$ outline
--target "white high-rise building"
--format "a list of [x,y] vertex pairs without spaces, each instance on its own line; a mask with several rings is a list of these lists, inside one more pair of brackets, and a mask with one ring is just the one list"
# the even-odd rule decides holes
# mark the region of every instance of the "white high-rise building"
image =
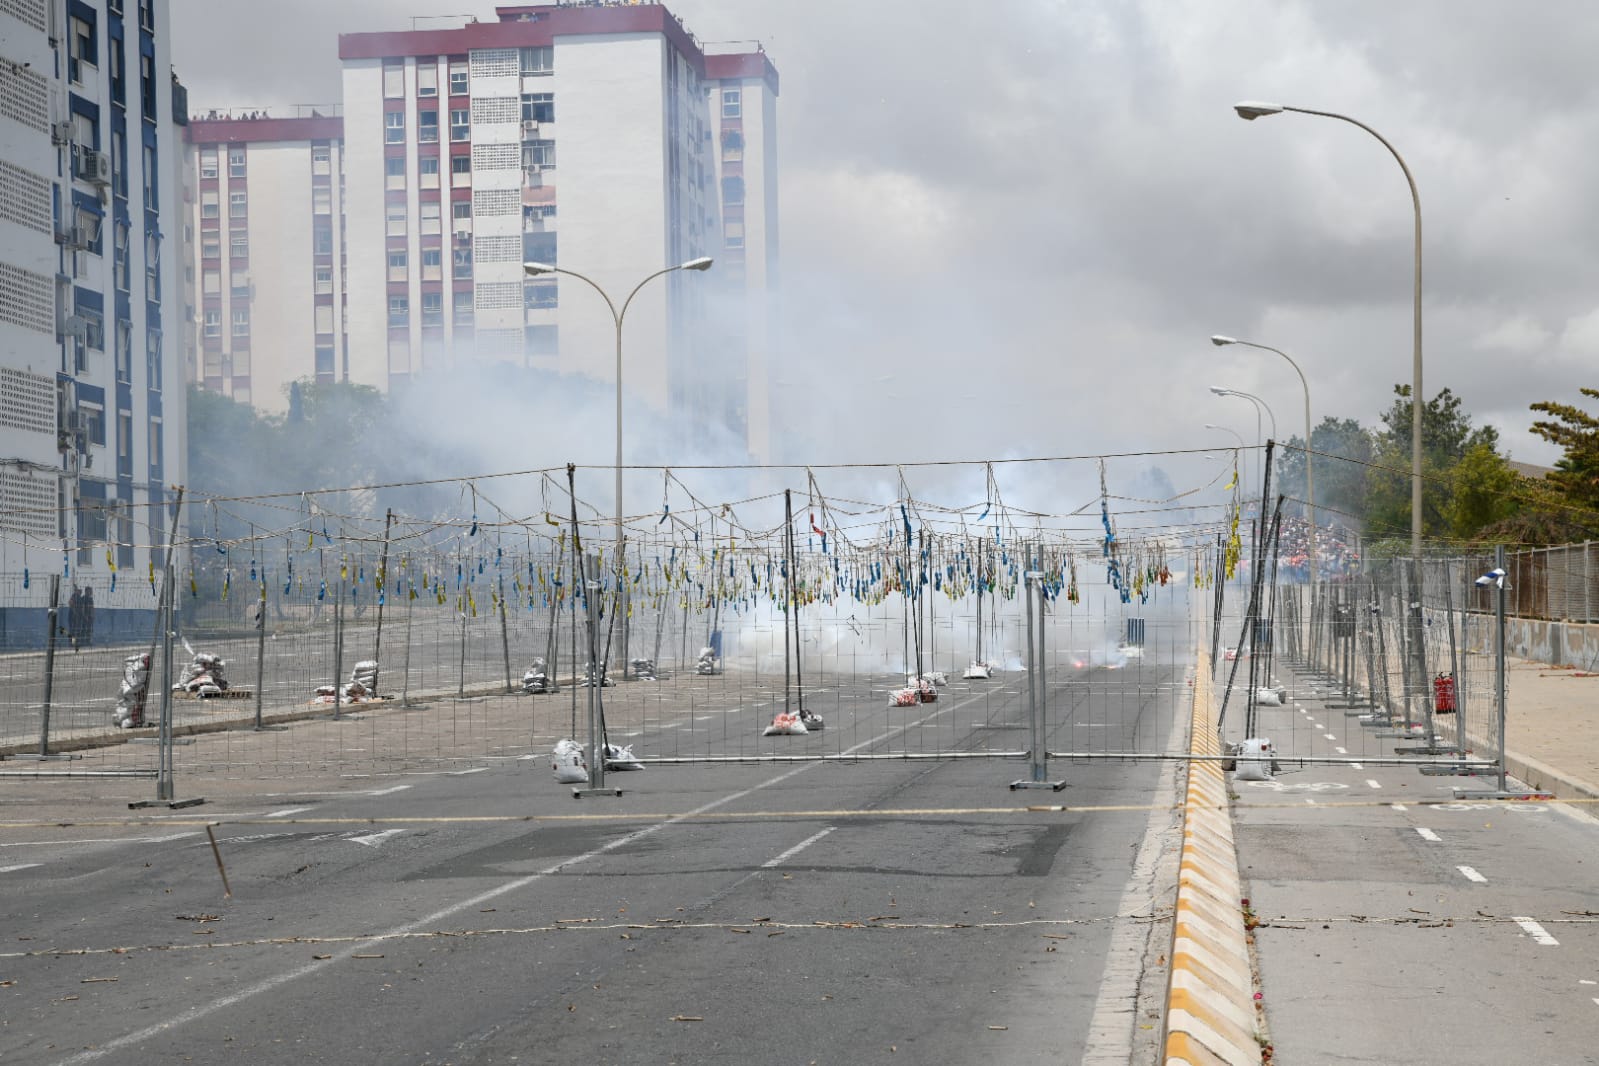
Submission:
[[190,207],[196,254],[198,302],[195,315],[196,379],[206,387],[273,414],[287,410],[290,383],[303,379],[329,383],[348,379],[344,308],[342,121],[336,115],[309,111],[301,116],[270,117],[259,110],[195,115],[187,128],[195,194]]
[[8,585],[8,600],[0,606],[0,644],[39,643],[51,575],[62,575],[61,604],[74,584],[94,588],[101,606],[96,638],[148,631],[149,603],[121,608],[113,576],[162,560],[170,488],[185,480],[181,176],[177,163],[186,103],[168,63],[167,5],[149,0],[9,0],[0,6],[0,546],[0,571],[29,579]]
[[[708,275],[678,271],[650,283],[626,309],[623,377],[627,392],[691,425],[719,424],[762,455],[766,423],[764,342],[752,339],[768,328],[765,289],[775,278],[775,72],[764,57],[708,57],[676,17],[660,4],[567,3],[499,7],[499,20],[454,28],[342,36],[350,380],[389,389],[424,374],[470,365],[508,362],[610,382],[615,381],[615,324],[602,299],[580,280],[566,276],[525,277],[524,260],[553,264],[591,278],[620,308],[635,286],[657,270],[706,255],[719,259]],[[746,162],[726,161],[723,110],[728,91],[752,94],[738,126]],[[724,195],[754,179],[760,188],[738,205],[724,205]],[[732,264],[725,263],[724,235],[745,243]],[[741,232],[730,228],[729,206],[739,207]]]

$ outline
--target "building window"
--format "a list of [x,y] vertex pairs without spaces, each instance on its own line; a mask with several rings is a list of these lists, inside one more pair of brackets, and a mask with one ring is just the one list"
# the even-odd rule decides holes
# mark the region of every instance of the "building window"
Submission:
[[118,221],[114,226],[114,272],[116,288],[122,291],[128,291],[130,287],[130,233],[128,225]]
[[326,215],[331,214],[331,187],[326,185],[313,186],[312,198],[313,202],[313,212],[318,215]]
[[422,272],[421,276],[423,281],[437,281],[442,280],[442,250],[438,248],[425,248],[420,252]]
[[450,109],[450,138],[452,142],[463,142],[470,139],[470,109]]
[[723,159],[727,161],[738,161],[742,160],[744,144],[744,138],[742,132],[736,129],[722,130],[722,139]]
[[388,267],[387,279],[391,282],[404,282],[407,278],[407,252],[403,250],[390,250],[387,255]]
[[745,241],[745,234],[744,223],[740,221],[730,221],[725,224],[724,233],[724,245],[729,248],[743,248]]
[[395,110],[385,112],[385,143],[392,144],[404,143],[405,138],[405,115],[403,111]]
[[459,280],[472,278],[472,250],[469,243],[453,248],[453,269],[454,277]]
[[201,213],[202,219],[214,219],[219,217],[219,194],[215,189],[201,191]]
[[250,329],[250,318],[249,309],[233,309],[232,314],[232,336],[237,337],[244,337],[249,335]]
[[539,309],[550,309],[558,306],[557,293],[557,284],[554,280],[542,279],[528,282],[524,288],[524,296],[525,308],[530,310]]
[[202,295],[220,295],[221,288],[220,281],[220,271],[213,269],[209,269],[202,272]]
[[722,179],[722,197],[724,205],[740,205],[744,203],[745,187],[743,178],[738,176],[727,176]]
[[451,96],[463,96],[468,94],[468,63],[464,60],[452,60],[449,64],[449,88]]
[[317,175],[328,175],[331,171],[331,152],[329,146],[319,145],[312,148],[312,174]]
[[230,178],[242,178],[246,176],[246,149],[242,146],[231,146],[228,151],[228,167]]
[[401,295],[390,295],[389,300],[388,323],[389,327],[402,327],[407,326],[409,321],[408,304],[408,297]]
[[471,183],[471,161],[469,156],[463,155],[451,156],[452,187],[469,187]]
[[125,320],[121,320],[116,323],[115,338],[115,357],[117,382],[131,382],[131,323]]
[[438,96],[437,64],[430,58],[418,60],[416,68],[417,84],[417,96],[422,97],[434,97]]
[[314,271],[314,290],[316,294],[332,294],[333,288],[332,267],[317,267]]
[[230,258],[248,258],[248,237],[245,231],[232,231],[230,235]]
[[419,167],[419,187],[425,189],[435,189],[439,187],[439,160],[437,156],[420,156],[418,161]]
[[86,324],[85,346],[90,350],[103,351],[105,347],[104,334],[104,320],[102,310],[87,307],[80,304],[76,308],[76,314],[84,320]]
[[401,190],[405,188],[405,166],[406,162],[403,157],[390,157],[385,159],[385,188],[389,190]]
[[218,151],[214,148],[206,148],[201,150],[200,157],[200,178],[205,179],[216,179],[218,175]]
[[144,205],[146,210],[153,211],[159,210],[158,197],[158,174],[155,151],[151,146],[146,145],[143,150],[144,176]]
[[152,122],[156,121],[156,99],[153,55],[141,55],[141,88],[143,117],[148,121]]
[[402,97],[404,93],[404,70],[403,63],[385,63],[383,70],[383,94],[385,98],[393,99]]
[[333,307],[327,303],[315,307],[314,321],[316,334],[331,334],[333,330]]
[[553,45],[519,48],[521,72],[522,76],[541,76],[553,74]]
[[432,325],[440,325],[443,321],[443,295],[439,292],[427,292],[422,294],[422,322],[423,326]]
[[441,233],[441,205],[436,201],[424,201],[419,204],[420,216],[419,232],[423,235],[437,235]]
[[245,191],[230,191],[230,218],[244,218],[247,213],[247,195]]
[[525,329],[525,353],[531,357],[553,357],[559,354],[559,341],[558,326],[551,324],[549,325],[528,325]]
[[526,142],[523,147],[523,166],[528,169],[547,170],[554,169],[556,165],[556,152],[554,140],[541,139]]
[[550,123],[555,121],[553,98],[553,93],[544,92],[542,93],[523,93],[522,98],[522,117],[524,122]]
[[[69,70],[69,80],[74,83],[81,84],[92,74],[92,69],[98,63],[95,24],[73,16],[69,18],[70,39]],[[87,74],[81,68],[87,64],[91,69]]]
[[474,310],[474,293],[468,290],[454,292],[452,308],[454,321],[458,325],[470,324],[473,320]]
[[406,208],[404,203],[389,203],[385,205],[386,219],[386,235],[393,237],[403,237],[406,233],[407,223]]
[[160,300],[160,239],[158,233],[147,233],[145,255],[147,289],[146,296],[149,300]]
[[203,322],[204,337],[221,337],[221,311],[214,309],[204,310]]
[[316,217],[313,223],[313,254],[320,256],[328,256],[332,254],[333,248],[333,233],[330,217]]
[[201,245],[201,259],[215,259],[220,258],[220,241],[216,234],[203,237]]
[[241,271],[230,275],[230,290],[231,298],[237,302],[248,301],[251,295],[251,287],[248,272]]
[[439,140],[438,109],[419,110],[418,127],[418,141],[425,143],[433,143]]
[[[162,332],[156,328],[147,331],[146,357],[147,361],[147,388],[158,391],[162,388],[163,374],[162,343]],[[159,452],[159,444],[151,444],[154,451]]]
[[335,355],[333,346],[329,344],[325,345],[320,344],[315,347],[315,372],[319,381],[333,381],[335,369],[334,365]]

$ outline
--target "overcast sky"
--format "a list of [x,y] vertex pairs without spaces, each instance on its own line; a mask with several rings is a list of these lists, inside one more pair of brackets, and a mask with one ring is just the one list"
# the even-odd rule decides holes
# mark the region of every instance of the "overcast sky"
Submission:
[[[1283,439],[1303,428],[1303,394],[1291,367],[1269,352],[1213,348],[1206,338],[1220,332],[1285,349],[1308,375],[1313,413],[1376,422],[1395,384],[1411,380],[1412,208],[1401,170],[1379,142],[1351,124],[1289,113],[1246,124],[1230,105],[1247,98],[1344,113],[1374,126],[1404,154],[1419,185],[1425,228],[1425,393],[1452,387],[1478,422],[1497,426],[1514,459],[1547,464],[1557,455],[1528,432],[1531,401],[1578,401],[1578,385],[1599,385],[1599,231],[1592,204],[1599,156],[1599,13],[1581,0],[1337,0],[1072,0],[679,0],[669,5],[702,41],[761,41],[778,68],[785,365],[772,370],[787,425],[781,454],[800,461],[919,460],[1204,448],[1231,440],[1203,423],[1226,423],[1253,439],[1254,407],[1206,391],[1218,383],[1258,394],[1273,408]],[[195,109],[338,101],[337,33],[411,27],[411,16],[493,12],[477,0],[274,0],[267,19],[258,0],[173,0],[174,63]],[[1181,490],[1192,477],[1182,461],[1168,464]]]

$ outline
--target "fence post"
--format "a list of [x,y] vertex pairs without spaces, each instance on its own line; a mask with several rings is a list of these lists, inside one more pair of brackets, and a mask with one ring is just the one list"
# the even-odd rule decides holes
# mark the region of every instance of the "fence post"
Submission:
[[[1030,778],[1010,783],[1010,790],[1047,788],[1057,792],[1067,787],[1064,780],[1047,781],[1047,732],[1045,725],[1047,699],[1044,624],[1044,603],[1042,593],[1042,581],[1045,575],[1041,570],[1025,569],[1024,574],[1024,591],[1028,656],[1028,683],[1030,730]],[[1040,565],[1039,559],[1029,551],[1027,561],[1028,566]],[[1038,593],[1037,624],[1035,628],[1034,593]]]
[[44,759],[49,757],[48,741],[53,691],[53,675],[58,623],[60,584],[60,575],[52,573],[51,578],[49,606],[47,610],[47,635],[44,666],[44,679],[41,718],[41,731],[38,758]]

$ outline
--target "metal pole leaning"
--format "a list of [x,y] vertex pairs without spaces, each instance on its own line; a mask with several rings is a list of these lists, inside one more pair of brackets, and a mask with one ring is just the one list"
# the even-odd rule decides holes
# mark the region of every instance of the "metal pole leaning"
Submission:
[[53,692],[53,676],[58,624],[60,585],[60,574],[51,574],[50,599],[47,611],[47,627],[41,717],[41,727],[38,759],[49,758],[49,731]]

